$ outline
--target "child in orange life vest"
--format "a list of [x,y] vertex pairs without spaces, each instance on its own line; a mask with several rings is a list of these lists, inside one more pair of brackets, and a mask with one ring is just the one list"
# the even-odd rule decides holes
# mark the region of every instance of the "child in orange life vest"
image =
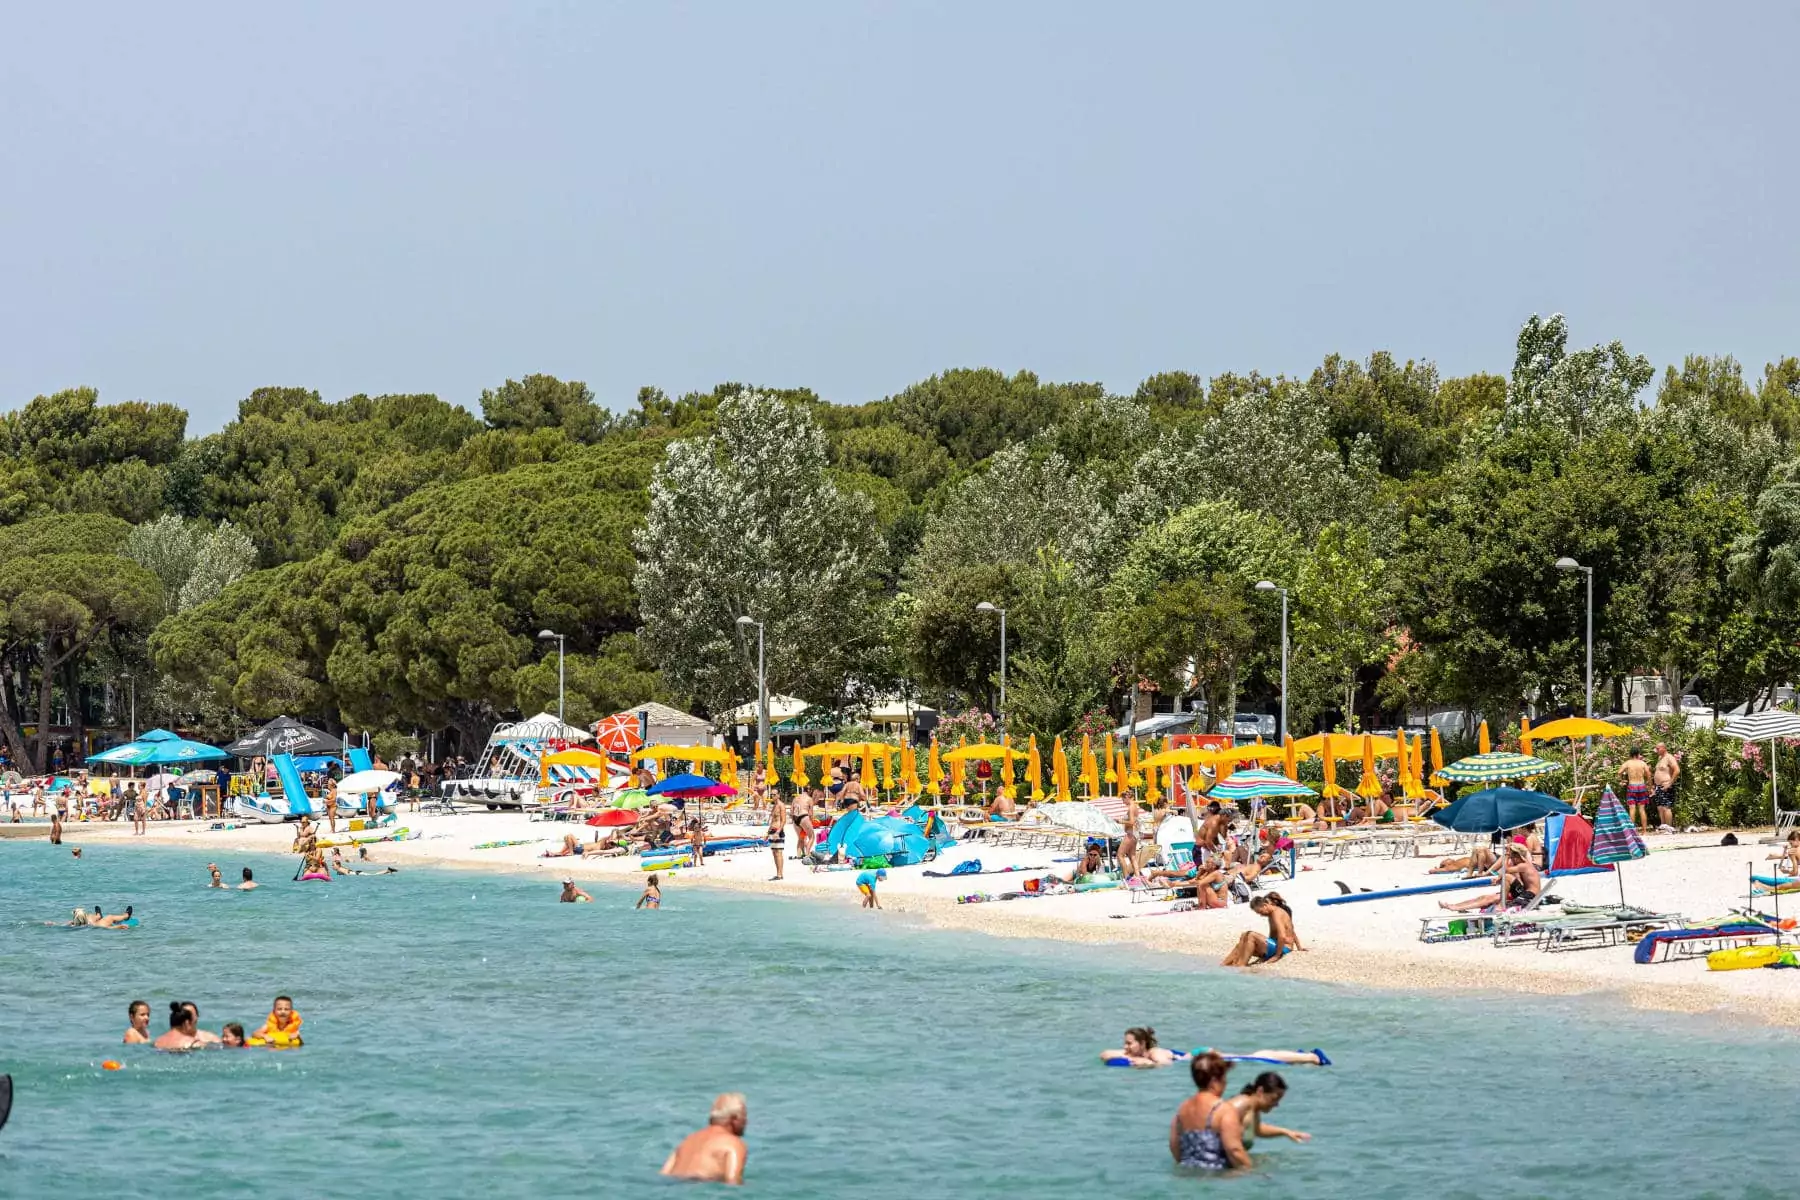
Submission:
[[303,1018],[294,1010],[291,997],[279,996],[274,1001],[273,1009],[264,1024],[251,1033],[250,1044],[289,1045],[301,1045],[299,1032]]

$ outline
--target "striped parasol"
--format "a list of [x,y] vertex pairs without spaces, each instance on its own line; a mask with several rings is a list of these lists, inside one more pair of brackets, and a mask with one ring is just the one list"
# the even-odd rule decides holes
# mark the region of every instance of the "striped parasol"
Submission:
[[[1589,854],[1589,860],[1597,865],[1616,864],[1645,857],[1647,850],[1629,815],[1614,793],[1608,785],[1602,793],[1593,825],[1593,834]],[[1620,878],[1620,902],[1625,903],[1622,873],[1615,869]]]
[[1487,782],[1536,777],[1561,770],[1563,765],[1530,755],[1504,751],[1490,751],[1461,759],[1445,767],[1438,773],[1446,780],[1458,782]]
[[1232,801],[1283,798],[1314,795],[1314,789],[1272,771],[1257,769],[1249,769],[1236,772],[1215,784],[1208,794],[1209,798]]

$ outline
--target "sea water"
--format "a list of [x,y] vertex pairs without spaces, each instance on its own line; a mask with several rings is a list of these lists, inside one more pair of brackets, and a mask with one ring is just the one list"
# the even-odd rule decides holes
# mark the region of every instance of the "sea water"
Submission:
[[[249,862],[266,885],[250,893],[206,890],[205,853],[93,845],[80,861],[43,843],[0,842],[0,1069],[16,1077],[16,1108],[0,1139],[0,1197],[544,1197],[661,1194],[660,1162],[723,1090],[748,1095],[749,1190],[778,1197],[1444,1197],[1773,1197],[1800,1194],[1800,1169],[1788,1148],[1800,1120],[1793,1037],[1713,1019],[1643,1015],[1610,996],[1552,999],[1361,991],[1230,972],[1173,955],[926,930],[905,917],[838,904],[763,898],[670,884],[662,911],[632,911],[636,889],[590,884],[595,904],[559,904],[553,878],[424,870],[322,883],[290,883],[291,860],[226,856],[227,879]],[[1167,1045],[1326,1048],[1335,1067],[1285,1070],[1291,1089],[1273,1121],[1313,1133],[1311,1144],[1262,1141],[1252,1180],[1196,1179],[1173,1170],[1167,1148],[1168,1120],[1192,1087],[1184,1070],[1108,1070],[1095,1057],[1135,1024],[1152,1024]],[[291,994],[304,1018],[305,1049],[167,1055],[121,1044],[128,1000],[147,999],[159,1033],[171,999],[198,1003],[204,1027],[260,1023],[276,993]],[[75,906],[135,904],[142,927],[119,932],[57,928]],[[1236,1068],[1233,1090],[1260,1068]]]

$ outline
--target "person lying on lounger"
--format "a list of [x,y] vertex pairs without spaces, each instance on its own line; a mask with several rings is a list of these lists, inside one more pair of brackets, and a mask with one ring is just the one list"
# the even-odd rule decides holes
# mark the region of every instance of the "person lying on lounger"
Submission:
[[[1506,866],[1507,877],[1505,907],[1522,907],[1533,901],[1544,888],[1544,876],[1531,861],[1528,849],[1520,843],[1510,843],[1506,848],[1510,860]],[[1457,903],[1440,902],[1440,907],[1446,911],[1461,912],[1479,911],[1499,906],[1502,900],[1501,892],[1495,892]]]
[[1496,854],[1492,847],[1487,845],[1476,845],[1467,856],[1446,858],[1430,869],[1429,874],[1462,874],[1472,877],[1476,875],[1492,873],[1496,862]]

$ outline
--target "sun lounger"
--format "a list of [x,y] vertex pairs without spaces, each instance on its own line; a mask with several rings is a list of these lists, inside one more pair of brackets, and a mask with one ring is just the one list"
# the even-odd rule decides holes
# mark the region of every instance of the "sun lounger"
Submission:
[[1513,910],[1455,912],[1445,911],[1423,918],[1419,940],[1428,944],[1447,941],[1472,940],[1496,934],[1498,924],[1502,921],[1530,920],[1527,915],[1539,911],[1548,893],[1548,884],[1525,905]]
[[1675,928],[1652,931],[1638,942],[1634,951],[1634,960],[1641,965],[1704,956],[1714,950],[1730,947],[1755,944],[1765,939],[1779,939],[1779,930],[1760,921],[1740,918],[1734,918],[1711,925],[1691,928]]

